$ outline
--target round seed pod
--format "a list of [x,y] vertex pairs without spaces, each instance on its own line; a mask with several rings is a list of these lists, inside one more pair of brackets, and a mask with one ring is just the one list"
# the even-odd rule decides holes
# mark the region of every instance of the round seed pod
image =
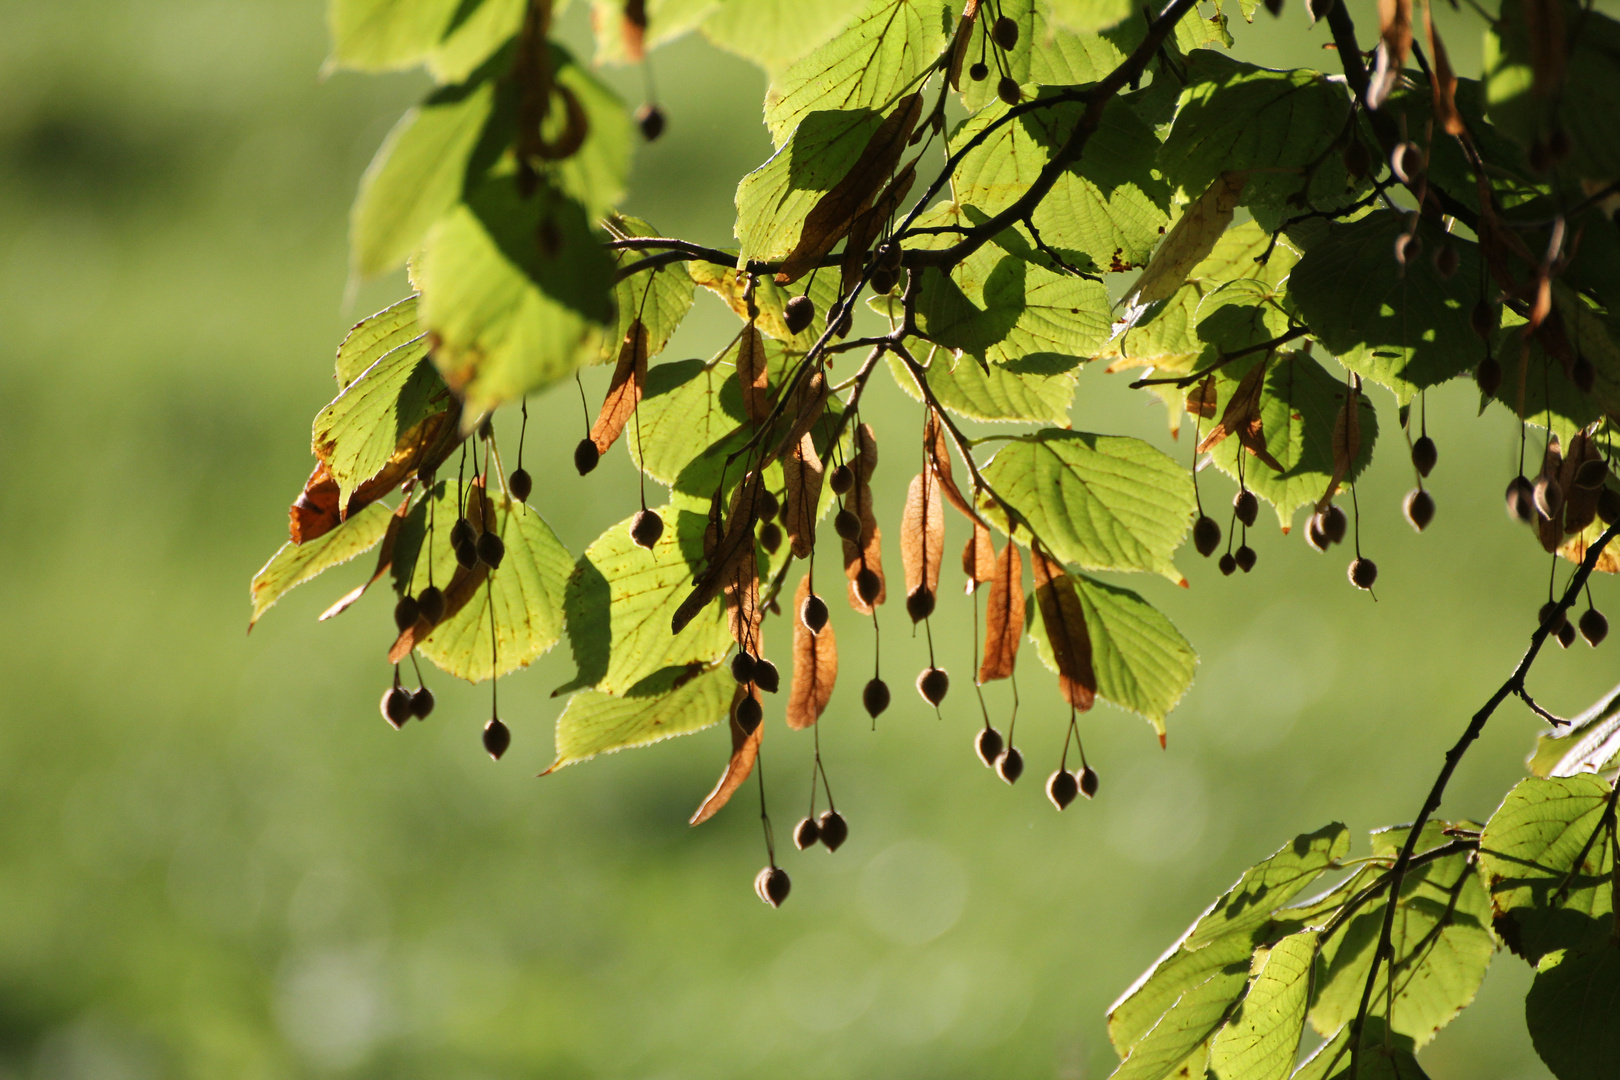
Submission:
[[1532,488],[1532,498],[1536,510],[1544,519],[1553,520],[1562,509],[1564,504],[1564,493],[1558,481],[1549,476],[1543,475],[1535,481]]
[[1348,531],[1348,517],[1342,509],[1336,505],[1330,505],[1323,518],[1323,530],[1330,542],[1336,544],[1343,541]]
[[969,69],[969,75],[972,80],[976,82],[982,82],[988,77],[989,71],[988,65],[982,61],[972,63]]
[[458,565],[467,570],[472,570],[478,565],[479,557],[476,543],[469,539],[455,546],[454,552]]
[[1236,518],[1246,527],[1252,527],[1257,519],[1259,504],[1257,498],[1251,490],[1243,489],[1238,492],[1234,498],[1233,503]]
[[1201,515],[1194,524],[1192,536],[1195,548],[1201,556],[1209,557],[1219,545],[1222,537],[1220,526],[1214,519],[1206,515]]
[[653,510],[645,509],[637,513],[633,519],[630,530],[631,538],[636,545],[649,550],[656,544],[664,530],[664,524],[660,516]]
[[382,697],[380,707],[383,717],[396,729],[402,728],[411,717],[411,694],[402,687],[396,685],[389,688]]
[[1306,541],[1313,549],[1319,552],[1325,552],[1331,543],[1324,532],[1322,520],[1318,515],[1313,514],[1307,521],[1305,532]]
[[508,483],[508,488],[513,497],[522,502],[526,502],[532,491],[533,485],[531,477],[527,470],[519,467],[511,473]]
[[846,495],[853,487],[854,481],[854,473],[848,464],[839,464],[830,473],[828,483],[835,495]]
[[1415,234],[1401,234],[1395,241],[1395,255],[1397,262],[1403,266],[1415,261],[1421,255],[1422,243]]
[[976,753],[983,764],[987,767],[994,767],[996,761],[1004,747],[1003,737],[995,728],[987,726],[977,733],[974,740]]
[[499,535],[491,531],[480,535],[476,545],[476,555],[478,560],[489,566],[492,570],[498,569],[504,558],[505,546]]
[[1488,397],[1495,395],[1501,384],[1503,374],[1500,362],[1493,356],[1488,355],[1478,363],[1475,373],[1476,383],[1482,394]]
[[759,727],[763,717],[763,711],[761,703],[750,694],[739,702],[736,711],[736,723],[745,735],[752,735]]
[[1426,435],[1422,435],[1412,444],[1411,457],[1414,467],[1422,477],[1427,478],[1437,463],[1438,457],[1437,447],[1432,439]]
[[1450,279],[1456,272],[1460,263],[1460,257],[1455,247],[1449,243],[1444,243],[1435,250],[1432,260],[1437,275],[1443,280]]
[[797,849],[803,851],[817,844],[819,840],[819,825],[814,817],[804,817],[794,829],[793,840]]
[[657,105],[650,103],[645,103],[637,109],[635,116],[637,124],[644,139],[649,142],[657,140],[665,130],[666,122],[665,114]]
[[443,618],[445,611],[445,601],[443,592],[439,587],[430,585],[422,590],[417,597],[417,601],[420,615],[428,621],[430,625],[435,625]]
[[875,254],[876,265],[885,269],[898,272],[903,264],[903,250],[899,244],[893,241],[886,241],[879,246]]
[[1364,590],[1370,590],[1377,579],[1377,566],[1372,560],[1365,558],[1356,558],[1350,564],[1348,570],[1349,580],[1358,588]]
[[731,665],[731,673],[738,684],[745,685],[752,682],[754,677],[755,663],[754,659],[747,651],[739,650],[733,658]]
[[869,283],[876,294],[882,296],[890,295],[898,285],[898,272],[881,267],[872,269],[869,279]]
[[600,450],[592,439],[586,437],[577,445],[574,454],[574,461],[576,469],[581,476],[588,474],[596,467],[600,458]]
[[1235,557],[1229,552],[1222,555],[1218,562],[1218,568],[1223,575],[1229,576],[1237,570],[1237,563]]
[[874,604],[882,589],[882,581],[876,572],[867,567],[863,567],[857,574],[855,582],[857,596],[868,606]]
[[1510,518],[1527,524],[1534,520],[1536,509],[1534,497],[1534,486],[1522,474],[1511,481],[1505,492],[1506,512]]
[[906,607],[908,614],[914,623],[919,622],[929,617],[935,609],[935,593],[925,585],[921,585],[906,597]]
[[1594,608],[1589,608],[1581,617],[1579,621],[1579,629],[1580,633],[1590,646],[1595,647],[1605,639],[1608,631],[1608,622],[1605,616]]
[[842,339],[848,335],[852,328],[853,324],[852,311],[846,310],[833,329],[833,335],[835,338]]
[[424,719],[432,713],[436,703],[435,697],[430,689],[423,685],[410,694],[410,710],[412,715],[419,719]]
[[1009,17],[1003,16],[996,20],[992,32],[993,39],[1000,48],[1005,51],[1010,51],[1016,46],[1019,35],[1019,29],[1016,21]]
[[1488,340],[1495,331],[1499,317],[1499,310],[1481,297],[1473,306],[1470,313],[1470,325],[1476,335],[1483,339]]
[[919,694],[931,705],[937,707],[947,694],[949,686],[949,678],[945,670],[937,667],[930,667],[920,673],[916,683]]
[[399,599],[394,610],[394,619],[397,629],[402,632],[415,625],[420,614],[420,606],[417,600],[409,596],[404,596]]
[[802,623],[812,634],[819,635],[829,621],[829,610],[824,600],[815,594],[809,594],[801,606],[799,614]]
[[1005,783],[1014,784],[1023,773],[1023,759],[1020,751],[1013,747],[1008,747],[997,758],[995,767],[998,775]]
[[1566,613],[1559,611],[1557,603],[1550,600],[1540,607],[1538,614],[1538,625],[1546,626],[1550,624],[1549,633],[1554,634],[1558,633],[1567,622]]
[[1557,634],[1557,639],[1561,647],[1567,649],[1572,645],[1577,635],[1576,626],[1566,621]]
[[1601,459],[1593,459],[1582,463],[1575,475],[1574,482],[1577,487],[1587,490],[1594,490],[1603,486],[1609,474],[1608,465]]
[[779,549],[783,541],[783,532],[780,526],[774,522],[767,522],[760,528],[758,540],[768,554],[774,555]]
[[753,682],[762,692],[774,694],[780,690],[780,678],[778,669],[771,661],[763,657],[756,657],[754,663]]
[[1245,573],[1250,573],[1257,562],[1257,553],[1246,544],[1242,544],[1233,555],[1237,566]]
[[781,502],[775,494],[767,490],[762,490],[756,501],[756,507],[759,518],[765,520],[775,518],[783,508]]
[[891,699],[891,693],[885,682],[880,678],[874,677],[865,686],[863,690],[863,705],[871,718],[875,719],[889,706]]
[[1099,785],[1098,773],[1087,764],[1081,771],[1079,778],[1080,791],[1088,799],[1095,798]]
[[482,739],[485,750],[495,760],[499,760],[510,746],[511,736],[509,729],[499,718],[493,718],[486,723],[483,730]]
[[834,519],[834,531],[842,539],[852,543],[858,542],[861,531],[861,523],[859,517],[851,510],[847,508],[839,510]]
[[1432,522],[1435,511],[1435,503],[1431,494],[1422,488],[1417,488],[1409,492],[1403,501],[1403,512],[1408,522],[1416,531],[1421,532]]
[[783,320],[790,333],[796,335],[805,331],[812,325],[816,312],[815,303],[806,295],[799,295],[791,298],[784,307]]
[[1423,157],[1421,148],[1414,142],[1407,141],[1397,145],[1391,156],[1391,168],[1398,179],[1404,183],[1411,181],[1423,171]]
[[1016,106],[1021,100],[1021,91],[1017,80],[1009,76],[1004,76],[998,83],[997,93],[1000,100],[1009,106]]
[[1612,525],[1616,519],[1620,517],[1620,495],[1613,488],[1605,487],[1599,494],[1597,502],[1597,514],[1606,525]]
[[1075,800],[1079,790],[1078,782],[1074,774],[1066,770],[1060,769],[1051,774],[1046,785],[1046,793],[1048,798],[1059,811],[1063,810]]
[[836,810],[830,809],[822,812],[818,820],[818,828],[821,842],[830,852],[835,851],[845,842],[849,833],[847,822]]
[[755,884],[756,892],[762,900],[774,908],[779,908],[789,894],[791,887],[791,881],[785,870],[775,866],[768,866],[758,874]]
[[464,544],[475,541],[476,535],[469,520],[464,517],[459,517],[451,528],[449,535],[449,542],[452,548],[458,548]]

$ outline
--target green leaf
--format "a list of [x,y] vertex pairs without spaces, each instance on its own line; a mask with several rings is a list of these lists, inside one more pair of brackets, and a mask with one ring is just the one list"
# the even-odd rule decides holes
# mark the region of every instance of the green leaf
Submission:
[[1335,822],[1312,833],[1303,834],[1249,870],[1208,909],[1182,937],[1180,941],[1108,1009],[1109,1037],[1122,1056],[1134,1046],[1171,1002],[1213,970],[1240,962],[1246,971],[1252,949],[1263,942],[1281,908],[1322,875],[1332,863],[1349,852],[1349,832],[1345,826]]
[[[694,496],[710,496],[719,480],[727,452],[739,448],[747,438],[745,413],[733,363],[724,361],[712,363],[694,359],[662,363],[649,370],[636,422],[627,433],[630,452],[638,467],[655,480]],[[742,465],[733,466],[733,482],[742,476]]]
[[[1013,50],[1002,50],[984,39],[996,23],[996,11],[982,4],[967,45],[960,84],[962,101],[971,113],[998,102],[997,83],[1001,69],[1022,86],[1069,86],[1100,81],[1123,61],[1142,35],[1137,22],[1121,27],[1105,35],[1090,32],[1091,27],[1064,24],[1060,14],[1048,0],[1003,0],[996,6],[1002,16],[1013,20],[1019,31]],[[973,82],[966,68],[983,55],[997,77]],[[999,66],[988,56],[991,48],[1002,54]],[[1107,0],[1102,0],[1099,8],[1109,5]]]
[[[993,365],[1046,352],[1087,359],[1112,335],[1106,287],[1102,283],[1047,268],[1048,257],[1037,252],[1019,229],[1003,231],[946,274],[933,266],[925,270],[917,301],[917,322],[920,332],[935,344],[981,356]],[[970,226],[986,220],[986,216],[972,207],[944,206],[918,218],[918,226]]]
[[1264,952],[1256,952],[1250,989],[1236,1011],[1215,1036],[1209,1059],[1209,1075],[1217,1080],[1286,1080],[1293,1068],[1304,1026],[1318,935],[1313,929],[1289,935]]
[[333,45],[329,65],[365,71],[402,70],[426,61],[439,81],[456,82],[466,77],[518,30],[525,6],[523,0],[329,0],[328,23]]
[[[1065,171],[1034,212],[1034,223],[1043,241],[1073,261],[1087,262],[1101,270],[1125,270],[1145,262],[1168,222],[1169,186],[1152,172],[1154,132],[1126,103],[1111,101],[1076,167]],[[956,201],[993,217],[1022,196],[1081,119],[1086,104],[1079,100],[1023,114],[1002,126],[963,159],[952,182]],[[950,148],[953,153],[1007,114],[1009,108],[999,101],[965,120],[950,137]]]
[[250,589],[252,608],[250,627],[285,594],[329,569],[346,562],[373,548],[384,538],[393,511],[385,505],[373,502],[328,532],[303,544],[285,543],[254,577]]
[[377,361],[316,416],[313,426],[313,450],[339,485],[339,503],[345,506],[356,489],[379,473],[401,446],[415,447],[417,429],[431,417],[446,411],[454,404],[445,385],[427,355],[428,343],[420,339],[397,348]]
[[[560,640],[564,625],[563,594],[574,559],[545,521],[532,509],[501,494],[491,495],[496,531],[506,546],[504,558],[460,609],[448,614],[417,646],[422,655],[453,676],[475,683],[528,666]],[[392,570],[396,589],[416,596],[431,583],[451,593],[458,566],[447,537],[462,508],[461,485],[441,480],[411,511],[399,531]],[[430,515],[433,523],[432,543],[425,557],[422,550]],[[492,605],[495,640],[491,640]]]
[[852,19],[866,0],[818,0],[814,4],[800,0],[721,0],[703,20],[702,29],[705,36],[719,47],[756,63],[774,75],[829,39]]
[[736,685],[727,668],[692,671],[681,666],[654,673],[622,697],[586,689],[572,696],[556,723],[556,759],[547,772],[603,754],[645,745],[705,729],[725,719]]
[[1611,933],[1613,922],[1611,879],[1614,871],[1612,851],[1605,832],[1592,839],[1604,819],[1611,787],[1592,773],[1551,779],[1530,778],[1517,783],[1487,823],[1480,840],[1480,866],[1490,893],[1495,929],[1506,945],[1532,963],[1554,949],[1590,947]]
[[936,63],[956,22],[949,5],[940,0],[872,0],[832,38],[788,68],[767,93],[764,118],[776,146],[783,147],[793,133],[819,111],[834,110],[842,112],[884,110]]
[[1158,168],[1190,198],[1197,198],[1222,172],[1254,170],[1240,198],[1243,205],[1279,205],[1297,192],[1313,207],[1324,208],[1347,203],[1347,175],[1338,154],[1330,152],[1350,113],[1351,101],[1343,83],[1306,68],[1278,71],[1236,61],[1210,50],[1199,50],[1187,57],[1187,81],[1173,126],[1159,156]]
[[[1081,575],[1071,575],[1085,614],[1097,684],[1097,696],[1149,720],[1163,743],[1165,732],[1164,719],[1190,687],[1197,663],[1196,653],[1165,616],[1134,592]],[[1030,623],[1030,636],[1044,665],[1054,672],[1058,669],[1047,636],[1043,619]]]
[[[488,180],[433,228],[416,272],[423,324],[440,337],[433,356],[447,383],[465,399],[464,424],[471,425],[500,404],[519,399],[564,378],[597,354],[597,336],[611,319],[611,263],[590,228],[582,206],[544,187],[528,200],[521,198],[509,176]],[[541,248],[541,232],[554,230],[555,251]]]
[[1522,0],[1503,0],[1498,21],[1487,31],[1483,61],[1490,122],[1526,147],[1546,141],[1556,126],[1566,132],[1573,150],[1568,164],[1580,177],[1608,182],[1620,174],[1620,22],[1605,14],[1565,1],[1536,6],[1534,18],[1547,24],[1546,34],[1558,33],[1556,16],[1568,38],[1568,53],[1563,59],[1563,84],[1542,90],[1535,86],[1533,52],[1527,21],[1531,18]]
[[1170,558],[1184,537],[1195,510],[1193,486],[1186,468],[1143,440],[1049,428],[1007,443],[982,470],[986,481],[1032,525],[1055,558],[1093,570],[1138,570],[1158,572],[1177,582],[1181,577]]
[[419,106],[406,112],[379,149],[361,181],[359,194],[351,214],[351,259],[354,271],[363,277],[374,277],[401,266],[429,229],[459,202],[466,182],[469,163],[495,108],[496,84],[491,80],[438,89]]
[[[635,137],[627,110],[616,94],[562,47],[553,44],[549,47],[555,84],[571,91],[584,109],[589,133],[578,152],[543,169],[542,177],[550,177],[560,190],[581,204],[592,221],[606,214],[625,196]],[[548,139],[555,139],[565,126],[566,118],[561,96],[555,95],[542,132]]]
[[1585,712],[1571,720],[1567,728],[1539,736],[1536,748],[1528,763],[1531,772],[1537,776],[1567,777],[1590,771],[1604,771],[1612,767],[1620,753],[1620,687],[1616,687]]
[[[1496,948],[1490,929],[1490,902],[1465,850],[1412,869],[1405,878],[1392,933],[1396,970],[1390,1027],[1395,1034],[1408,1036],[1419,1049],[1473,1000]],[[1317,997],[1309,1017],[1314,1027],[1325,1036],[1351,1021],[1356,1015],[1384,915],[1383,902],[1367,904],[1330,942],[1324,942],[1317,972]],[[1405,839],[1405,828],[1385,829],[1373,834],[1373,853],[1392,859]],[[1389,992],[1389,964],[1384,964],[1374,985],[1372,1013],[1385,1017]],[[1429,822],[1415,852],[1420,854],[1444,842],[1445,822]]]
[[[1275,506],[1281,526],[1289,529],[1296,508],[1313,503],[1323,495],[1333,470],[1332,432],[1349,388],[1345,381],[1334,376],[1306,352],[1280,353],[1266,373],[1260,399],[1260,413],[1267,451],[1284,467],[1280,474],[1248,453],[1235,438],[1226,438],[1211,451],[1216,466],[1236,478],[1241,455],[1245,486]],[[1377,416],[1371,402],[1363,395],[1359,399],[1360,448],[1344,479],[1353,481],[1370,463],[1377,434]],[[1236,388],[1241,373],[1222,368],[1217,380],[1217,415]]]
[[[1358,1059],[1358,1080],[1428,1080],[1427,1075],[1418,1064],[1411,1050],[1411,1040],[1399,1035],[1385,1036],[1381,1018],[1369,1016],[1364,1027]],[[1293,1075],[1292,1080],[1351,1080],[1350,1026],[1346,1025],[1315,1051]]]
[[577,676],[555,693],[590,687],[608,694],[622,694],[660,669],[719,660],[732,642],[719,602],[672,637],[669,629],[671,616],[691,591],[694,571],[703,565],[703,534],[707,523],[704,515],[667,506],[656,508],[666,527],[651,551],[637,546],[628,535],[632,517],[610,528],[585,551],[568,582],[566,600],[569,641],[578,670]]
[[1593,367],[1593,385],[1589,392],[1580,391],[1565,372],[1564,366],[1545,346],[1548,327],[1531,338],[1527,357],[1524,349],[1523,330],[1526,321],[1503,307],[1503,328],[1495,335],[1494,350],[1504,374],[1495,399],[1528,422],[1549,428],[1567,442],[1575,431],[1587,427],[1607,413],[1620,414],[1620,325],[1558,281],[1552,287],[1554,308],[1562,322],[1563,335],[1573,354],[1584,355]]
[[1131,16],[1134,10],[1128,0],[1048,0],[1054,17],[1078,31],[1095,32],[1107,29]]
[[[1050,353],[990,366],[975,357],[936,351],[928,367],[928,383],[936,398],[949,411],[973,419],[992,422],[1045,423],[1066,427],[1077,381],[1074,361]],[[920,402],[924,398],[913,376],[893,354],[888,360],[891,373],[904,392]]]
[[[648,332],[648,359],[660,355],[693,305],[696,285],[683,265],[667,265],[637,272],[614,284],[615,322],[603,337],[598,362],[614,362],[632,323],[639,319]],[[620,237],[646,237],[659,235],[645,220],[628,216],[614,216],[608,222],[611,232]],[[621,269],[647,256],[646,251],[622,250],[614,253],[615,269]]]
[[414,294],[354,324],[340,346],[337,355],[335,375],[340,387],[346,387],[386,354],[421,336],[423,332],[417,321],[418,297]]
[[881,121],[881,114],[871,108],[857,108],[846,110],[823,110],[811,113],[769,160],[743,178],[736,192],[737,219],[734,232],[740,243],[743,260],[780,260],[789,254],[799,242],[806,218],[826,193],[843,180],[858,160]]
[[[1392,391],[1403,406],[1421,389],[1436,385],[1474,367],[1483,350],[1470,325],[1470,312],[1478,295],[1479,269],[1476,244],[1447,237],[1425,220],[1417,232],[1425,253],[1402,270],[1395,260],[1395,242],[1406,226],[1405,216],[1391,211],[1378,211],[1354,222],[1332,225],[1325,239],[1311,246],[1289,277],[1289,293],[1311,331],[1344,365]],[[1441,280],[1427,254],[1444,241],[1454,245],[1460,257],[1459,270],[1448,280]]]
[[1246,963],[1235,963],[1225,967],[1181,993],[1153,1026],[1131,1049],[1119,1067],[1111,1076],[1111,1080],[1159,1080],[1176,1075],[1178,1069],[1188,1058],[1199,1054],[1220,1026],[1237,999],[1242,997],[1247,980]]
[[1573,951],[1550,953],[1542,962],[1526,999],[1526,1021],[1537,1053],[1559,1080],[1608,1080],[1614,1076],[1616,1062],[1620,1060],[1620,946],[1611,937],[1586,952]]
[[[770,275],[755,278],[753,299],[757,315],[753,325],[766,337],[777,339],[799,353],[805,353],[820,336],[825,326],[825,319],[838,299],[839,277],[836,273],[820,273],[793,283],[791,288],[779,286]],[[749,320],[748,305],[744,295],[747,287],[747,276],[739,274],[735,268],[701,260],[693,260],[685,265],[694,282],[716,295],[745,323]],[[785,306],[795,295],[810,295],[817,314],[808,328],[796,335],[789,332],[785,322]]]

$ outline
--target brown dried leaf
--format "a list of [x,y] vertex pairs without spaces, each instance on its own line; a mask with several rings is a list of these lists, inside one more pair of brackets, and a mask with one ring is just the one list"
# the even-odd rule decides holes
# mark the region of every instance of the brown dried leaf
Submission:
[[953,39],[950,63],[948,69],[948,80],[953,90],[961,91],[961,73],[972,37],[980,0],[968,0],[960,19]]
[[817,634],[812,634],[798,615],[810,591],[810,578],[808,574],[801,581],[795,593],[793,616],[793,675],[787,703],[786,720],[791,729],[800,730],[813,725],[826,708],[832,694],[837,675],[838,661],[834,631],[830,622]]
[[1236,435],[1243,446],[1252,454],[1279,473],[1285,469],[1267,449],[1261,414],[1260,401],[1264,387],[1264,376],[1270,360],[1267,356],[1254,366],[1238,384],[1227,404],[1220,421],[1198,445],[1198,453],[1204,453],[1220,443],[1229,435]]
[[825,470],[822,462],[815,450],[812,435],[805,433],[795,448],[785,455],[782,462],[785,483],[784,498],[785,517],[784,524],[794,556],[808,559],[813,548],[816,519]]
[[1336,418],[1332,441],[1334,467],[1324,494],[1317,504],[1317,511],[1322,512],[1327,509],[1360,449],[1360,418],[1359,414],[1361,379],[1353,374],[1345,396],[1345,402]]
[[1564,534],[1577,534],[1583,532],[1595,519],[1600,488],[1585,488],[1576,483],[1576,478],[1582,466],[1589,462],[1602,460],[1602,456],[1594,442],[1583,429],[1572,437],[1559,474],[1559,479],[1564,495],[1565,507],[1562,519]]
[[1010,677],[1013,673],[1017,654],[1023,635],[1025,616],[1025,597],[1022,587],[1022,562],[1017,544],[1009,540],[996,559],[990,583],[986,615],[986,636],[983,656],[978,675],[979,683]]
[[762,472],[755,471],[745,478],[734,495],[731,514],[723,537],[715,544],[707,566],[696,580],[693,590],[677,609],[671,620],[672,633],[678,633],[700,612],[721,593],[722,588],[729,582],[737,563],[746,552],[753,553],[754,526],[757,519],[759,494],[763,489]]
[[983,521],[964,496],[954,480],[950,455],[943,425],[939,421],[936,413],[930,411],[925,430],[925,443],[929,457],[929,464],[939,484],[940,491],[953,507],[977,525],[984,525]]
[[728,625],[733,640],[755,655],[761,655],[763,651],[761,624],[763,616],[759,598],[757,556],[754,545],[748,543],[737,560],[725,584],[723,593]]
[[794,419],[787,433],[768,456],[767,464],[778,460],[792,447],[796,446],[802,438],[820,419],[830,396],[830,388],[822,371],[816,370],[798,381],[785,408],[786,414]]
[[1097,682],[1092,665],[1092,649],[1083,609],[1077,589],[1061,565],[1035,550],[1032,554],[1036,600],[1058,669],[1060,694],[1077,710],[1088,711],[1094,702]]
[[980,584],[991,581],[996,555],[991,534],[987,527],[975,521],[972,534],[963,551],[962,566],[966,579],[965,592],[972,594]]
[[1170,297],[1184,284],[1188,273],[1211,252],[1230,222],[1249,176],[1248,172],[1226,172],[1221,174],[1201,196],[1190,205],[1156,250],[1129,298],[1131,303],[1141,305]]
[[639,318],[631,323],[623,341],[614,373],[598,417],[589,434],[600,454],[605,455],[622,432],[641,399],[647,373],[649,336],[646,328]]
[[887,222],[899,210],[915,179],[915,158],[900,170],[873,204],[859,213],[851,224],[845,244],[841,266],[841,293],[846,296],[860,281],[867,253],[882,233]]
[[744,734],[736,719],[737,707],[745,697],[752,696],[757,702],[761,697],[759,690],[751,685],[737,687],[729,713],[729,720],[732,738],[732,751],[725,770],[716,786],[700,805],[690,820],[690,824],[695,826],[709,819],[721,809],[749,776],[757,759],[765,724],[761,723],[751,735]]
[[767,362],[763,338],[755,325],[751,324],[743,329],[737,348],[736,370],[746,415],[751,424],[757,425],[766,419],[772,408],[768,385]]
[[911,480],[901,520],[900,540],[906,592],[908,597],[925,588],[937,597],[939,576],[943,553],[944,525],[942,502],[931,470],[924,470]]
[[[874,606],[886,603],[886,585],[881,560],[881,530],[874,525],[863,537],[863,542],[859,546],[843,540],[846,577],[848,581],[849,603],[853,610],[862,615],[871,614]],[[862,568],[869,568],[878,575],[880,586],[874,605],[869,605],[862,601],[856,590],[855,579]]]
[[1188,413],[1202,419],[1214,418],[1217,405],[1216,376],[1212,373],[1186,394],[1185,407]]
[[894,172],[913,129],[922,114],[922,94],[914,93],[899,99],[895,108],[879,125],[849,172],[830,190],[823,195],[806,217],[797,244],[784,260],[776,277],[778,283],[785,284],[794,280],[810,269],[843,238],[858,213],[867,207]]
[[1412,0],[1378,0],[1381,40],[1377,51],[1375,69],[1370,78],[1366,93],[1367,107],[1377,110],[1397,84],[1403,67],[1409,57],[1412,41]]
[[1424,11],[1425,26],[1430,46],[1430,56],[1433,69],[1432,91],[1433,97],[1433,114],[1447,134],[1457,137],[1464,137],[1467,133],[1466,126],[1456,106],[1455,97],[1458,81],[1450,62],[1446,49],[1433,23],[1431,6],[1426,5]]

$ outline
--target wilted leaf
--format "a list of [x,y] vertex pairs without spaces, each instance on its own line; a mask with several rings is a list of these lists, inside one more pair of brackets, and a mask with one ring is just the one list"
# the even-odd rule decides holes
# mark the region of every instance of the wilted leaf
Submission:
[[1159,246],[1129,295],[1130,303],[1141,305],[1168,298],[1183,285],[1192,269],[1209,255],[1230,223],[1248,179],[1248,174],[1243,172],[1221,172],[1200,197],[1188,206]]
[[806,433],[795,447],[784,456],[782,463],[784,478],[784,527],[794,555],[800,558],[808,558],[813,550],[815,528],[823,485],[824,465],[816,453],[812,436]]
[[975,521],[969,540],[964,548],[962,563],[966,579],[965,591],[969,593],[976,591],[978,586],[992,579],[996,555],[991,534],[988,528]]
[[606,454],[636,410],[642,397],[647,374],[648,350],[648,333],[638,319],[631,323],[622,343],[616,368],[599,414],[589,433],[600,454]]
[[755,325],[751,324],[743,328],[737,344],[736,370],[745,412],[750,423],[757,425],[763,422],[771,411],[772,401],[768,383],[766,350],[762,337]]
[[747,686],[736,686],[729,713],[732,749],[726,768],[716,786],[700,805],[688,823],[696,825],[708,820],[725,805],[750,774],[757,759],[765,725],[761,722],[751,734],[745,734],[736,719],[737,707],[745,698],[752,697],[756,702],[762,698],[759,689],[751,684]]
[[1279,473],[1285,467],[1267,452],[1260,402],[1269,357],[1263,357],[1244,377],[1230,396],[1220,421],[1197,446],[1198,453],[1205,453],[1221,443],[1228,435],[1236,435],[1245,449]]
[[924,588],[937,597],[939,576],[943,553],[944,523],[942,502],[932,470],[926,469],[915,477],[910,484],[901,522],[901,549],[907,596],[913,596]]
[[1036,601],[1053,665],[1059,677],[1059,690],[1064,699],[1076,709],[1084,711],[1091,709],[1097,689],[1097,678],[1092,666],[1092,647],[1084,610],[1078,594],[1063,567],[1038,551],[1032,551]]
[[793,632],[793,674],[787,702],[786,720],[790,729],[799,730],[813,725],[825,709],[832,694],[838,671],[838,660],[835,634],[830,622],[817,633],[811,633],[800,616],[804,602],[810,594],[811,575],[805,574],[795,593],[792,612]]
[[[986,633],[983,656],[978,673],[979,683],[1012,677],[1018,649],[1022,641],[1025,617],[1025,596],[1022,586],[1022,561],[1017,544],[1009,540],[996,558],[990,578],[990,587],[986,609]],[[986,531],[985,539],[988,544],[989,537]]]

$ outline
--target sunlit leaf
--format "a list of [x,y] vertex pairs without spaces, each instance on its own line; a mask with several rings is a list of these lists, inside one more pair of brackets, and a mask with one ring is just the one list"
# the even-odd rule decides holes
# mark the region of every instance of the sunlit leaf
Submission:
[[379,503],[367,507],[324,535],[300,545],[289,542],[283,545],[253,578],[250,590],[252,609],[250,627],[272,606],[295,587],[314,578],[326,570],[351,560],[376,546],[383,538],[392,514],[389,507]]
[[573,695],[556,722],[556,759],[547,772],[606,753],[641,746],[708,728],[724,720],[736,684],[724,667],[693,672],[685,668],[671,668],[651,675],[620,697],[593,690],[583,690]]
[[386,354],[345,388],[342,393],[316,416],[313,427],[313,448],[339,486],[340,501],[346,504],[356,489],[382,471],[397,452],[408,452],[426,437],[434,437],[426,425],[445,422],[454,404],[444,383],[427,356],[427,342],[417,340]]
[[422,335],[423,331],[417,321],[417,298],[414,294],[355,324],[341,343],[337,355],[335,375],[340,387],[346,387],[384,355]]
[[1248,992],[1212,1042],[1208,1065],[1210,1076],[1220,1080],[1285,1080],[1292,1071],[1303,1032],[1318,934],[1314,929],[1291,934],[1255,956],[1253,973]]
[[1615,1062],[1620,1059],[1620,998],[1620,945],[1610,936],[1586,951],[1574,950],[1551,953],[1538,966],[1536,978],[1526,998],[1526,1020],[1535,1049],[1559,1080],[1606,1080],[1613,1075]]

